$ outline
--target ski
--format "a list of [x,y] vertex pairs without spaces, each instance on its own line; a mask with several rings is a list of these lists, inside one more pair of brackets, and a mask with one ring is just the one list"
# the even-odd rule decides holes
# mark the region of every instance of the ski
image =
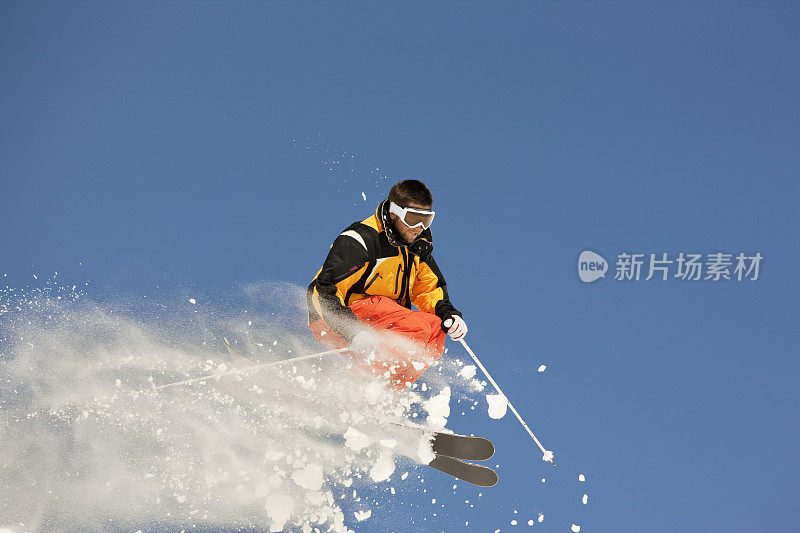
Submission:
[[459,459],[475,461],[485,460],[491,458],[494,454],[494,447],[491,441],[483,437],[468,436],[436,432],[433,437],[432,442],[432,449],[434,453]]
[[449,456],[437,454],[434,460],[427,465],[441,472],[474,485],[484,487],[490,487],[496,485],[499,479],[497,473],[492,469],[488,467],[467,462]]

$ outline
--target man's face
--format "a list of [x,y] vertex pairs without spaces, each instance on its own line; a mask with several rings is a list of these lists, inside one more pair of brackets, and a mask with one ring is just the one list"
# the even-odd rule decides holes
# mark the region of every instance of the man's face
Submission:
[[[407,243],[412,243],[422,233],[423,228],[419,226],[415,228],[409,228],[402,219],[393,213],[390,213],[390,218],[395,229]],[[402,207],[407,207],[428,210],[432,209],[430,205],[427,206],[414,203],[410,203]]]

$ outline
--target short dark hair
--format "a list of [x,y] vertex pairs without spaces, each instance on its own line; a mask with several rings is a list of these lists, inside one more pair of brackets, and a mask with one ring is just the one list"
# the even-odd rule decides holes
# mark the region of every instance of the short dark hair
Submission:
[[397,182],[391,189],[389,193],[388,199],[401,207],[407,207],[410,203],[414,203],[418,205],[432,207],[433,203],[433,198],[431,193],[425,184],[418,180],[410,179]]

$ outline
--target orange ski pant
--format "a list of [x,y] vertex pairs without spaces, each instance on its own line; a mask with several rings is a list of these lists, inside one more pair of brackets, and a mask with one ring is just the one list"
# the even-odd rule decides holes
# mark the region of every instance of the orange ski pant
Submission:
[[[362,323],[376,330],[384,330],[401,336],[413,342],[418,349],[416,353],[409,353],[408,347],[402,347],[382,340],[381,351],[389,354],[388,359],[384,357],[359,365],[375,374],[386,376],[394,389],[402,391],[407,389],[415,381],[437,360],[443,355],[446,334],[441,328],[441,319],[436,315],[421,311],[415,311],[402,306],[390,298],[382,296],[368,296],[353,303],[349,306]],[[349,345],[345,339],[331,330],[321,318],[310,325],[311,332],[322,344],[331,349],[343,348]]]

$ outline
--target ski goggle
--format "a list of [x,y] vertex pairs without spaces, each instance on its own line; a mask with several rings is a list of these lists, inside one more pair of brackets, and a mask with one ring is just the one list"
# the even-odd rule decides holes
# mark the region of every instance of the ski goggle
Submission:
[[407,208],[401,207],[393,202],[390,202],[390,213],[394,213],[396,215],[410,228],[422,227],[424,229],[429,229],[434,218],[435,212],[431,210],[420,209],[416,208]]

